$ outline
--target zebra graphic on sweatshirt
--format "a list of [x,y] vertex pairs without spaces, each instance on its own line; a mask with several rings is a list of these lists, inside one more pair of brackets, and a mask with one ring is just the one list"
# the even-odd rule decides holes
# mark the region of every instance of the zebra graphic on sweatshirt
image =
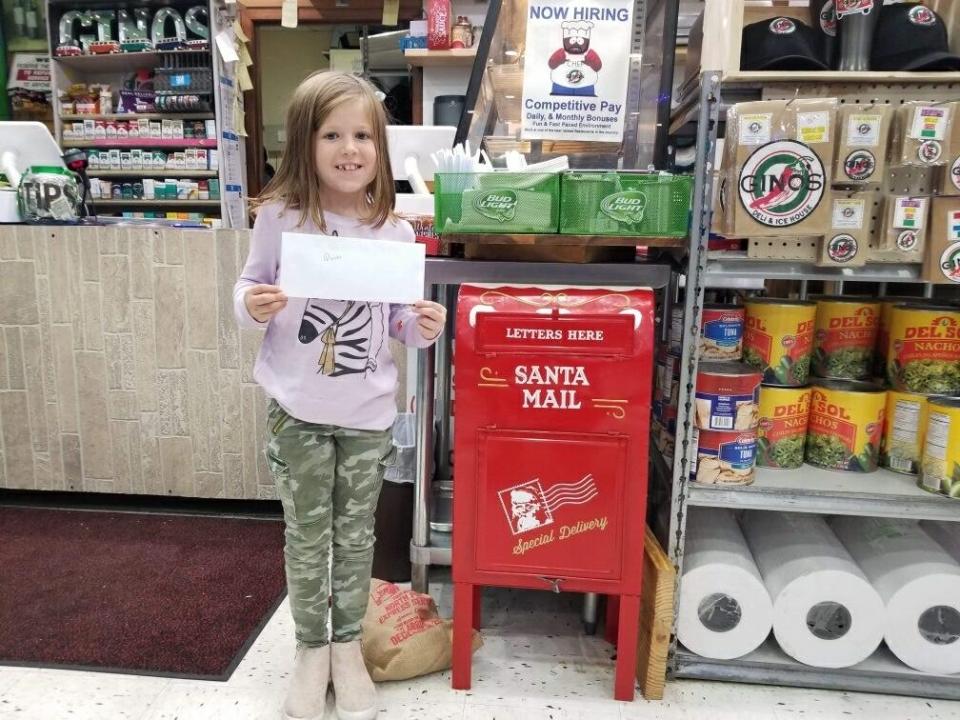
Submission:
[[317,372],[327,377],[337,377],[354,374],[363,374],[377,369],[377,357],[381,349],[383,337],[383,313],[382,304],[353,301],[337,301],[309,299],[305,306],[298,335],[299,342],[309,344],[319,340],[321,348]]
[[298,335],[301,344],[309,344],[319,340],[322,346],[318,364],[318,373],[330,377],[338,377],[375,371],[384,336],[382,303],[309,299],[305,305]]

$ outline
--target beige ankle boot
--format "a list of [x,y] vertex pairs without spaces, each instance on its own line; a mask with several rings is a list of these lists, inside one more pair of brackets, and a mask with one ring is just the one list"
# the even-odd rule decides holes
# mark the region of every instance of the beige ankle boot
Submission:
[[378,714],[376,690],[367,670],[362,656],[360,640],[344,643],[332,643],[331,668],[338,718],[340,720],[373,720]]
[[283,709],[286,720],[323,720],[326,704],[326,697],[330,675],[330,645],[319,647],[298,647],[290,685]]

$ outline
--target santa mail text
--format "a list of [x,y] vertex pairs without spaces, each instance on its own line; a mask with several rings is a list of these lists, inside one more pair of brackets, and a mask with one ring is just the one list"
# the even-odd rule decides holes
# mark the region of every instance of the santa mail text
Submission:
[[531,4],[529,10],[529,17],[533,19],[556,20],[599,21],[628,22],[631,14],[627,8],[605,8],[578,6],[573,7],[567,6],[557,6],[538,4]]

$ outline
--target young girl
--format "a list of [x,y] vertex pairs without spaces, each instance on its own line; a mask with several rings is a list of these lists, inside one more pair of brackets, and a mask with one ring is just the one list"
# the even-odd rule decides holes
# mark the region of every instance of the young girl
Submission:
[[[275,284],[280,270],[281,233],[287,231],[413,242],[412,226],[393,215],[394,185],[387,152],[385,112],[372,87],[362,79],[340,73],[318,72],[307,78],[295,91],[286,116],[287,140],[279,170],[262,195],[246,265],[234,291],[236,316],[242,326],[267,328],[253,374],[270,398],[268,459],[283,508],[286,527],[285,568],[298,645],[291,684],[283,709],[286,718],[318,720],[324,716],[327,688],[331,673],[339,720],[367,720],[377,716],[376,693],[360,652],[360,625],[367,606],[374,544],[374,516],[385,466],[392,462],[390,429],[396,414],[397,371],[388,349],[388,336],[415,347],[428,347],[442,332],[447,311],[437,303],[422,301],[410,306],[323,299],[288,299]],[[328,631],[328,600],[332,594],[332,649]]]

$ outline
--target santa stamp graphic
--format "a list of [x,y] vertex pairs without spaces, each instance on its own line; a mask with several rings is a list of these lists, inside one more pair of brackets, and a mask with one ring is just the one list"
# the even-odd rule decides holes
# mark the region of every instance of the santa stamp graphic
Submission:
[[588,474],[578,482],[554,485],[544,489],[539,478],[501,490],[498,494],[507,521],[514,536],[548,526],[554,523],[554,514],[557,509],[566,505],[583,505],[595,499],[599,495],[596,483],[592,474]]
[[563,47],[557,50],[550,56],[548,64],[551,69],[552,90],[550,95],[559,96],[581,96],[596,97],[595,88],[602,63],[600,57],[590,46],[591,32],[594,23],[587,21],[566,21],[561,23],[563,38]]

